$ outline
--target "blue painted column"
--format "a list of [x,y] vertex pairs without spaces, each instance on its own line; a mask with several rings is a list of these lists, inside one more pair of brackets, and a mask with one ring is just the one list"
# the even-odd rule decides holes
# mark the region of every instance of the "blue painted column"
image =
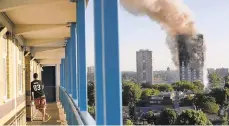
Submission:
[[[102,72],[103,78],[103,88],[104,92],[103,101],[105,110],[104,111],[104,125],[122,125],[122,94],[120,70],[119,59],[119,50],[118,29],[118,1],[116,0],[95,0],[101,2],[101,14],[102,42],[102,58],[103,62],[102,64],[103,74]],[[96,20],[99,17],[95,17]]]
[[67,88],[65,88],[68,93],[68,38],[67,41],[65,51],[65,87]]
[[105,108],[104,107],[105,102],[104,99],[104,94],[105,94],[103,86],[103,71],[102,66],[103,62],[102,55],[102,17],[101,17],[102,15],[101,10],[102,12],[101,1],[102,0],[94,0],[94,33],[95,39],[94,43],[95,49],[95,78],[96,86],[95,84],[96,92],[95,100],[96,112],[96,117],[95,115],[96,120],[96,124],[99,125],[103,125],[105,124],[104,111]]
[[65,80],[65,58],[61,60],[63,60],[63,88],[66,89]]
[[70,65],[70,40],[68,37],[67,42],[67,59],[66,57],[67,61],[67,74],[66,72],[67,80],[67,90],[68,94],[71,94],[71,85],[70,82],[71,84],[70,79],[70,73],[71,75],[70,70],[71,72],[70,68],[71,70]]
[[61,59],[61,77],[62,79],[61,84],[62,82],[61,86],[64,87],[64,59]]
[[62,81],[63,81],[62,73],[63,71],[62,72],[63,64],[62,60],[61,58],[60,71],[60,87],[64,86],[63,85]]
[[60,86],[58,90],[59,90],[59,98],[62,103],[62,97],[63,99],[62,94],[63,80],[63,61],[61,58],[60,71]]
[[77,68],[78,73],[79,93],[79,105],[80,111],[87,111],[87,86],[86,69],[86,53],[85,36],[85,4],[86,0],[78,0],[76,6],[77,10],[76,14],[77,12]]
[[77,86],[78,88],[77,83],[78,85],[77,81],[77,77],[76,74],[77,76],[76,58],[77,58],[76,55],[77,51],[76,53],[77,50],[76,47],[77,49],[76,44],[77,43],[76,39],[77,35],[76,37],[76,23],[71,23],[71,33],[72,49],[72,85],[73,83],[72,88],[72,95],[74,100],[77,100],[78,95]]
[[63,59],[61,59],[61,86],[62,88],[64,83],[63,82],[63,74],[64,76],[63,71]]
[[69,85],[69,93],[71,97],[72,95],[72,51],[71,53],[72,47],[72,42],[71,37],[68,42],[69,42],[68,46],[69,44],[68,51],[68,58],[69,72],[68,71],[69,77],[69,83],[68,81]]

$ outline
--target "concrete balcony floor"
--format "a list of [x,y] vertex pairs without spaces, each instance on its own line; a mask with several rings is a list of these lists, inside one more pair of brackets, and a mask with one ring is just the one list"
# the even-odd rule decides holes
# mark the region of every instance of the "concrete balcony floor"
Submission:
[[47,106],[46,113],[48,113],[51,117],[51,119],[46,122],[42,122],[42,117],[41,112],[37,111],[37,113],[38,114],[34,115],[33,120],[32,122],[27,122],[27,125],[68,125],[66,119],[66,114],[65,116],[64,111],[61,104],[58,102],[56,103],[48,103]]

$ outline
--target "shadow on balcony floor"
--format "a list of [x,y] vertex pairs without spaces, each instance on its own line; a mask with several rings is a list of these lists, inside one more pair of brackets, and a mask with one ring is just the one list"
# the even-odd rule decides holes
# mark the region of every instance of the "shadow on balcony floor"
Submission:
[[48,102],[46,111],[51,117],[51,119],[47,122],[42,122],[42,116],[40,112],[38,111],[35,117],[33,118],[33,122],[27,122],[27,125],[67,125],[66,117],[64,113],[64,111],[62,107],[59,102],[57,103],[49,103]]

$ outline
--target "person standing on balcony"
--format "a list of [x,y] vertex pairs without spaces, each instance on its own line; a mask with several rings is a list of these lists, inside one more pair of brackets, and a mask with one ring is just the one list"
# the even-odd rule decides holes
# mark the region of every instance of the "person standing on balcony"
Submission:
[[45,116],[47,116],[48,117],[46,121],[48,121],[51,117],[51,116],[47,114],[45,110],[46,110],[46,99],[44,91],[44,83],[40,80],[38,80],[38,74],[36,73],[35,72],[33,76],[34,80],[34,81],[31,82],[31,88],[32,96],[32,100],[34,100],[35,105],[36,109],[40,111],[42,114],[42,119],[44,123],[45,121]]

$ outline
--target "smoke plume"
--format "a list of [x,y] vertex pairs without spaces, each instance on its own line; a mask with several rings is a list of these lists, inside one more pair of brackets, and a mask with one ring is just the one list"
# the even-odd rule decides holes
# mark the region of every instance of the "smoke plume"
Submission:
[[[179,64],[179,51],[181,50],[179,44],[185,44],[181,47],[185,47],[186,49],[187,54],[185,54],[189,57],[190,63],[191,65],[195,67],[201,65],[203,68],[204,58],[204,44],[199,35],[197,35],[195,25],[190,9],[180,0],[120,0],[120,2],[126,10],[133,14],[137,16],[141,16],[146,15],[150,17],[153,21],[155,21],[161,25],[163,29],[167,32],[167,37],[166,39],[167,43],[172,55],[172,59],[175,65],[178,66]],[[182,38],[184,42],[182,43],[178,43],[178,39],[180,39],[180,35],[181,35],[185,36]]]
[[120,0],[121,4],[131,13],[135,15],[147,15],[153,20],[161,24],[162,28],[166,30],[169,35],[183,34],[187,34],[191,35],[195,33],[195,31],[194,22],[192,17],[191,12],[188,7],[183,4],[181,0]]

